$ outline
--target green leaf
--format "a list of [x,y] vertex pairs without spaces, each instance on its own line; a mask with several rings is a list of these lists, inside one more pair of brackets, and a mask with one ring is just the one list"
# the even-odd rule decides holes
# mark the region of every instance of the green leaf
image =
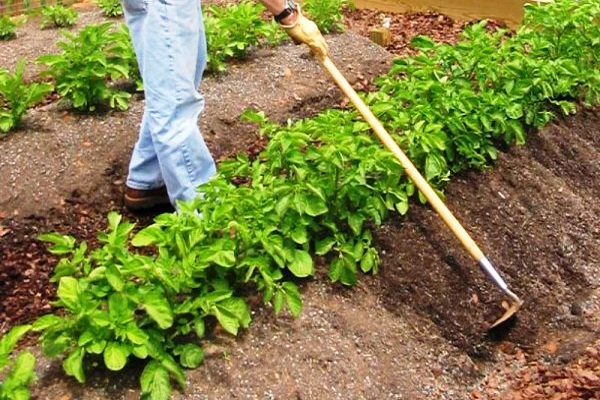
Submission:
[[[90,319],[93,324],[94,325],[98,327],[105,328],[109,326],[112,322],[111,317],[107,311],[98,310],[94,310],[94,311],[90,313]],[[131,318],[133,317],[132,315]]]
[[111,320],[111,322],[115,322],[119,324],[126,322],[132,319],[133,310],[131,306],[127,297],[123,293],[117,292],[111,294],[109,298],[108,305],[108,310]]
[[83,383],[85,382],[85,377],[83,369],[83,358],[85,354],[85,350],[79,347],[72,351],[65,359],[62,364],[63,368],[67,375],[74,377],[78,382]]
[[[5,382],[0,382],[0,396],[2,393],[2,386],[11,387],[15,389],[9,389],[9,394],[13,394],[7,398],[10,400],[17,399],[24,394],[28,394],[27,386],[35,379],[35,357],[30,351],[23,351],[17,356],[12,370],[6,378]],[[24,398],[28,400],[29,396]]]
[[296,207],[299,212],[308,214],[310,216],[317,216],[326,213],[328,210],[326,203],[318,196],[313,194],[301,194],[296,195],[295,200]]
[[525,143],[526,135],[525,131],[521,123],[515,120],[511,120],[507,121],[507,128],[508,126],[510,133],[515,136],[513,136],[515,141],[518,145],[521,145]]
[[275,207],[275,211],[276,211],[278,217],[281,218],[284,213],[289,209],[291,203],[292,195],[288,194],[280,198]]
[[86,346],[86,351],[91,354],[102,354],[105,348],[106,348],[107,342],[106,340],[94,340]]
[[236,259],[234,251],[226,250],[222,250],[216,252],[206,260],[208,261],[224,267],[231,267],[235,265]]
[[77,341],[77,345],[80,347],[84,347],[95,340],[96,336],[94,332],[88,329],[79,335],[79,337]]
[[145,359],[147,358],[149,354],[148,347],[145,345],[140,345],[138,346],[133,346],[131,349],[131,353],[136,357],[140,359]]
[[[340,280],[344,285],[353,286],[356,284],[357,280],[356,272],[356,268],[350,263],[347,261],[345,261],[340,276]],[[348,256],[343,257],[347,260]]]
[[410,43],[412,47],[417,48],[415,49],[426,50],[431,49],[435,47],[435,42],[430,38],[426,36],[422,35],[419,35],[412,38]]
[[130,353],[129,347],[127,345],[117,342],[109,342],[104,351],[103,356],[106,367],[110,370],[114,371],[118,371],[122,369],[125,365],[128,357]]
[[218,321],[225,331],[235,336],[238,332],[239,326],[240,325],[238,319],[232,314],[226,310],[218,308],[216,305],[213,310],[213,314],[214,314]]
[[293,241],[299,244],[304,244],[308,242],[308,234],[305,226],[303,225],[298,225],[292,230],[291,235],[291,237]]
[[427,180],[431,180],[442,175],[443,171],[443,162],[440,157],[434,154],[429,154],[426,159],[425,169],[425,173]]
[[194,318],[193,324],[195,333],[198,337],[199,338],[203,338],[205,335],[205,325],[204,320],[201,316],[197,316],[199,317]]
[[172,389],[170,384],[169,373],[159,362],[152,360],[145,367],[140,378],[140,383],[144,399],[155,400],[167,400],[170,398]]
[[355,285],[356,281],[356,265],[353,258],[353,255],[349,254],[344,254],[343,256],[335,259],[331,264],[329,270],[329,276],[332,281],[335,282],[339,281],[345,285],[351,286]]
[[0,339],[0,369],[6,364],[8,355],[15,347],[18,342],[32,327],[31,325],[19,325],[14,327],[5,335]]
[[348,223],[351,228],[354,235],[357,236],[362,232],[362,227],[365,220],[365,218],[362,214],[356,213],[355,214],[351,214],[348,218]]
[[156,224],[152,224],[138,232],[132,239],[131,242],[132,245],[138,247],[142,247],[160,243],[164,240],[165,235],[161,227]]
[[404,215],[408,212],[409,206],[409,205],[408,201],[403,201],[395,204],[396,211],[397,210],[400,214],[400,215]]
[[185,344],[181,349],[180,358],[180,362],[183,367],[190,368],[197,368],[202,362],[204,358],[204,354],[203,350],[199,346],[192,344]]
[[108,226],[111,231],[113,231],[117,229],[122,219],[121,215],[115,211],[111,211],[108,215]]
[[161,292],[157,291],[153,291],[143,297],[142,305],[150,317],[158,324],[161,329],[169,329],[173,324],[174,320],[172,310],[167,300]]
[[291,261],[289,259],[288,268],[295,276],[300,277],[306,277],[312,275],[314,271],[312,258],[308,252],[303,250],[295,249],[293,251],[293,257]]
[[324,255],[326,254],[332,249],[336,242],[335,238],[330,236],[317,241],[316,243],[315,250],[315,254],[318,255]]
[[132,323],[127,326],[125,333],[127,338],[132,344],[139,345],[145,344],[149,340],[148,334],[138,327],[135,323]]
[[185,373],[179,365],[173,358],[169,353],[162,352],[159,357],[161,365],[173,376],[181,388],[185,389],[186,382]]
[[324,194],[322,189],[313,185],[309,183],[306,183],[306,187],[315,195],[321,200],[324,202],[327,200]]
[[233,335],[237,335],[238,330],[240,326],[245,328],[249,325],[251,318],[247,304],[243,299],[232,297],[216,304],[212,309],[212,313],[217,319],[225,331]]
[[272,301],[273,309],[275,313],[275,314],[279,314],[283,308],[284,302],[284,293],[280,290],[276,290],[273,296]]
[[361,260],[360,259],[360,264],[361,270],[365,273],[372,271],[376,272],[376,269],[378,261],[377,253],[375,249],[369,248],[364,254]]
[[521,104],[517,103],[512,103],[506,110],[507,116],[512,119],[518,119],[522,117],[523,115],[523,107]]
[[107,268],[103,266],[98,266],[100,267],[93,268],[90,272],[88,276],[88,277],[91,283],[92,282],[103,279],[106,277],[106,270]]
[[53,246],[49,247],[49,252],[55,255],[63,255],[70,254],[73,250],[75,246],[75,240],[72,236],[57,234],[59,233],[46,233],[38,236],[39,240],[46,242],[53,243]]
[[72,310],[79,310],[79,287],[77,279],[70,277],[62,277],[59,282],[59,285],[57,291],[57,295],[61,302],[68,308]]
[[251,321],[251,317],[248,306],[245,300],[241,298],[236,297],[232,297],[221,301],[216,306],[222,310],[226,309],[230,313],[237,319],[242,327],[247,328]]
[[65,332],[61,332],[55,334],[48,338],[45,338],[43,345],[44,352],[47,356],[51,357],[55,357],[64,352],[71,346],[73,341],[69,334]]
[[297,318],[301,314],[303,306],[302,299],[297,287],[294,283],[290,282],[283,282],[282,286],[286,296],[287,305],[292,315]]
[[328,275],[332,282],[338,282],[342,274],[343,266],[343,261],[341,257],[339,257],[334,259],[331,263],[328,271]]
[[105,276],[108,282],[115,291],[120,292],[124,289],[125,283],[121,273],[117,267],[113,263],[107,267],[105,272]]

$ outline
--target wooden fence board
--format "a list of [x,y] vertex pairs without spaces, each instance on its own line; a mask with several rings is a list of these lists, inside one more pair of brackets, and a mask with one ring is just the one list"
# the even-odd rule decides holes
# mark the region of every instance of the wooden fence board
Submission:
[[521,22],[523,15],[524,0],[500,0],[496,1],[490,0],[354,0],[357,8],[368,8],[391,12],[401,12],[434,11],[441,13],[458,20],[491,19],[502,21],[511,27],[515,27]]

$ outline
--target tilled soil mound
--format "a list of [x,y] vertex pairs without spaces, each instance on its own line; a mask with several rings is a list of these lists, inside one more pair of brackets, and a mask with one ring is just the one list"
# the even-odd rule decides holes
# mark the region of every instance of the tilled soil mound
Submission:
[[[493,169],[456,176],[446,189],[446,202],[506,279],[512,289],[526,301],[517,318],[504,330],[487,332],[485,323],[502,314],[501,297],[431,209],[414,203],[406,218],[393,217],[375,233],[383,264],[377,277],[363,277],[356,288],[346,289],[328,283],[324,272],[301,286],[306,307],[300,318],[277,317],[257,299],[253,304],[253,324],[236,339],[215,331],[204,343],[208,356],[203,366],[189,373],[187,390],[174,396],[181,399],[275,398],[280,399],[413,399],[600,398],[600,273],[600,205],[596,200],[600,195],[600,110],[580,110],[576,115],[560,119],[539,132],[531,132],[526,146],[505,149]],[[138,97],[127,112],[90,116],[74,115],[52,105],[30,112],[24,128],[0,143],[0,163],[2,167],[0,207],[0,332],[49,310],[54,288],[47,282],[56,260],[46,253],[36,234],[56,230],[93,242],[96,232],[105,227],[105,214],[114,208],[142,226],[150,222],[153,215],[132,215],[121,207],[121,193],[128,158],[143,105]],[[302,47],[285,45],[277,49],[255,52],[250,59],[232,66],[226,75],[207,78],[202,87],[208,103],[201,124],[209,146],[218,160],[240,151],[257,151],[263,145],[254,128],[238,121],[239,114],[248,107],[264,110],[275,122],[310,116],[322,108],[346,103]],[[63,375],[59,361],[41,359],[33,395],[39,399],[137,399],[138,364],[129,366],[126,373],[89,372],[86,387]],[[370,78],[384,72],[393,56],[355,32],[329,37],[333,60],[358,89],[368,87]],[[440,25],[454,32],[455,25],[444,17],[419,15]],[[100,19],[97,9],[86,13],[85,21]],[[15,53],[2,45],[0,59]],[[31,40],[36,28],[24,26]],[[353,26],[369,26],[358,19]]]

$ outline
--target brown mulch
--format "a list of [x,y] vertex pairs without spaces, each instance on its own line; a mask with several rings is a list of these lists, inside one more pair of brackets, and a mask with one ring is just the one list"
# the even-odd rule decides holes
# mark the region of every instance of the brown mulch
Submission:
[[[471,400],[493,399],[534,400],[550,399],[554,400],[595,399],[600,399],[600,340],[596,340],[596,342],[587,347],[581,355],[568,363],[561,365],[550,365],[542,360],[526,361],[526,356],[521,350],[512,357],[514,362],[522,366],[517,369],[502,369],[486,377],[481,388],[472,391]],[[556,344],[551,344],[546,350],[552,352],[556,351]],[[505,382],[509,382],[508,389]]]

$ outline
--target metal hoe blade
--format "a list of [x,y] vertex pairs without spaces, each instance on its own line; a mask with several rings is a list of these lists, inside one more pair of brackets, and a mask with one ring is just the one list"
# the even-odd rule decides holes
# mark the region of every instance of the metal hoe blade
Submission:
[[492,264],[483,254],[479,260],[479,264],[482,271],[490,280],[508,296],[510,305],[506,310],[505,313],[492,324],[489,329],[494,329],[512,318],[520,308],[524,302],[518,296],[509,289],[507,284]]
[[491,325],[489,329],[493,329],[503,324],[512,318],[517,312],[523,304],[523,300],[519,299],[514,293],[507,289],[505,293],[511,298],[510,305],[506,310],[503,315],[499,318]]

